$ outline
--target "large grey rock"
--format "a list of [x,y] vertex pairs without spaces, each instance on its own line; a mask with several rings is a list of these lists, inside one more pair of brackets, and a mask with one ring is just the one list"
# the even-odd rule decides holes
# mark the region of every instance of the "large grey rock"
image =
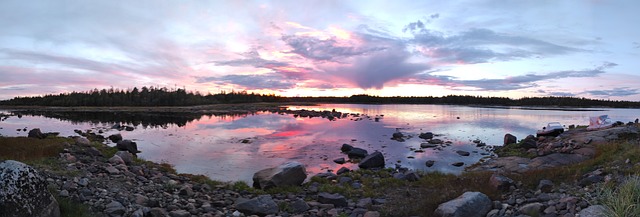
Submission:
[[307,177],[306,170],[303,164],[295,161],[291,161],[283,164],[277,167],[273,168],[264,169],[259,171],[254,174],[253,179],[253,185],[255,188],[266,189],[274,187],[287,186],[298,186],[302,184]]
[[366,156],[358,165],[359,167],[364,169],[375,168],[380,168],[385,166],[385,160],[383,155],[381,152],[375,151],[375,152],[371,154]]
[[480,192],[466,192],[459,197],[439,205],[435,212],[434,211],[435,216],[444,217],[484,217],[491,209],[492,205],[492,201],[484,194]]
[[272,214],[276,214],[279,210],[278,206],[275,202],[270,195],[262,195],[253,199],[241,201],[237,202],[236,209],[243,213],[248,214],[267,215]]
[[512,144],[517,142],[517,138],[513,135],[509,134],[505,134],[504,139],[503,145],[505,145]]
[[49,192],[47,188],[47,183],[43,177],[33,168],[21,162],[10,160],[0,162],[0,216],[23,217],[33,216],[52,217],[60,217],[60,212],[59,205],[53,196]]
[[124,151],[128,151],[133,154],[135,154],[139,153],[139,152],[137,148],[137,144],[134,142],[130,140],[121,140],[123,141],[119,141],[116,146],[118,150]]
[[328,193],[324,192],[320,192],[322,193],[319,193],[317,198],[318,202],[325,204],[332,204],[336,207],[347,207],[348,203],[345,197],[337,193],[333,194]]
[[578,213],[580,217],[605,217],[607,212],[607,208],[605,206],[599,205],[592,205],[582,210]]

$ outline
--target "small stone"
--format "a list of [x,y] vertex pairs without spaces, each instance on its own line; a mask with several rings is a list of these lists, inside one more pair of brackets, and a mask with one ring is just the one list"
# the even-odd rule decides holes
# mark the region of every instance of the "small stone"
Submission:
[[332,161],[338,164],[342,164],[346,163],[346,162],[345,158],[339,158],[335,159]]
[[544,204],[538,203],[532,203],[524,205],[518,209],[518,212],[522,214],[525,214],[531,216],[540,216],[540,211],[543,205]]
[[87,186],[89,183],[89,179],[85,178],[83,178],[78,181],[78,185],[83,186]]
[[556,213],[556,207],[554,206],[550,206],[546,208],[543,212],[546,214],[551,214]]

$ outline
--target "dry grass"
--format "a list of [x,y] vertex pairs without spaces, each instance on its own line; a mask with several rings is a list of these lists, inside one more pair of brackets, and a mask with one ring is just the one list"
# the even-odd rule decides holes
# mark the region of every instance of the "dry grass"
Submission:
[[500,198],[500,192],[490,186],[488,181],[492,173],[490,172],[474,172],[472,173],[466,173],[459,176],[439,173],[429,173],[416,182],[405,182],[403,186],[387,189],[387,203],[382,214],[385,216],[433,216],[433,212],[437,207],[440,204],[457,197],[468,191],[477,191],[485,194],[493,200]]
[[29,161],[40,160],[44,158],[56,157],[64,147],[64,143],[71,143],[73,140],[66,138],[58,137],[42,139],[29,138],[25,137],[0,137],[0,160],[6,160]]

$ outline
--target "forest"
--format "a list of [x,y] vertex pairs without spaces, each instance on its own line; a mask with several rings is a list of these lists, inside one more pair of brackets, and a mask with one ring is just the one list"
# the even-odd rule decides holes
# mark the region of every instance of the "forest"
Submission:
[[291,103],[295,102],[314,103],[346,103],[369,104],[440,104],[463,105],[508,106],[546,106],[569,107],[602,107],[625,108],[640,108],[640,102],[581,98],[575,97],[557,97],[553,96],[541,97],[526,97],[519,99],[512,99],[504,97],[492,97],[451,95],[442,97],[426,96],[400,97],[385,97],[366,95],[355,95],[348,97],[285,97],[272,94],[258,94],[241,91],[222,92],[215,94],[203,94],[199,92],[187,91],[183,88],[171,89],[155,87],[136,88],[124,90],[111,88],[99,90],[95,89],[84,92],[74,92],[39,96],[21,97],[0,101],[0,105],[11,106],[60,106],[64,107],[87,106],[96,106],[100,107],[111,106],[186,106],[216,104],[269,102],[274,103]]

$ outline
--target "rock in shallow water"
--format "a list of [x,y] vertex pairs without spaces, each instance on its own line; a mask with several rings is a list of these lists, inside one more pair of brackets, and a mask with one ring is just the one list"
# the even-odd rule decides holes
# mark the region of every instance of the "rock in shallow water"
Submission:
[[385,167],[384,166],[385,164],[385,160],[383,154],[377,151],[365,157],[358,165],[359,167],[364,169]]

